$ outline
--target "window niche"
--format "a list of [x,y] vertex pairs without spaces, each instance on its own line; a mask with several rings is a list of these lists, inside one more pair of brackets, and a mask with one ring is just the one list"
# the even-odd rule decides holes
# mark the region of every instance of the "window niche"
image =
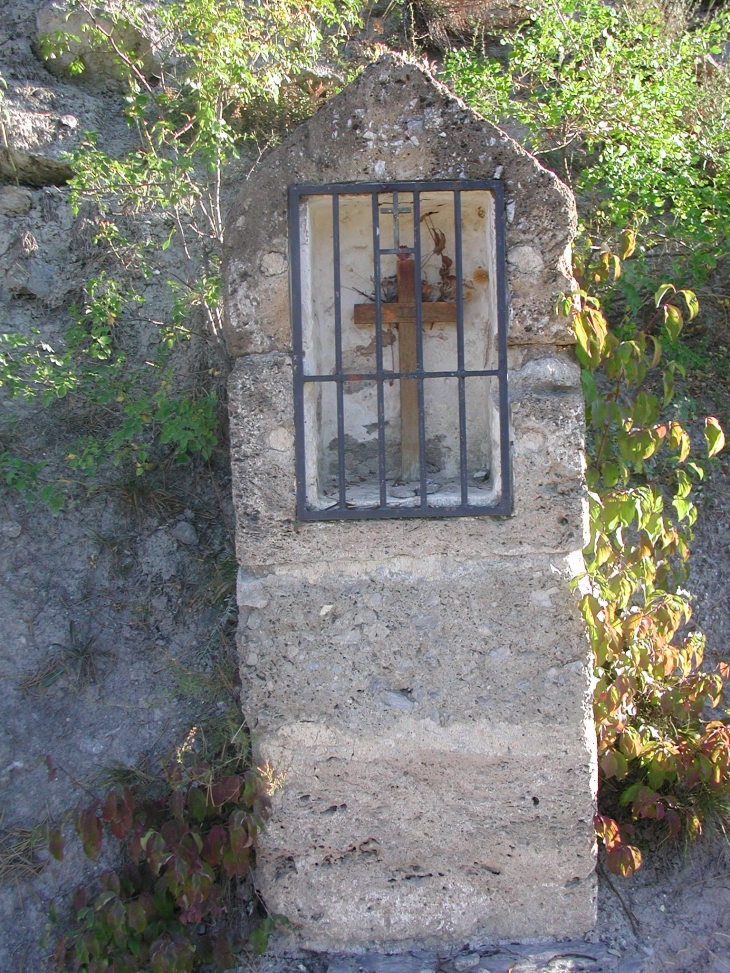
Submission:
[[497,182],[466,182],[294,187],[290,190],[290,232],[294,344],[298,514],[301,519],[509,514],[510,508],[506,357],[506,316],[502,185]]

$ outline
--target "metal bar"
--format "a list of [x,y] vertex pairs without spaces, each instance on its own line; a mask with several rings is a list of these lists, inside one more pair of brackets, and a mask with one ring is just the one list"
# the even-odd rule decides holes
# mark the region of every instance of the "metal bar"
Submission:
[[414,261],[416,269],[415,307],[416,323],[416,339],[418,382],[418,428],[419,450],[420,494],[420,503],[422,510],[427,507],[426,445],[425,426],[425,402],[423,373],[424,369],[423,354],[422,303],[421,243],[420,228],[420,193],[416,190],[413,194],[414,248]]
[[[459,371],[463,372],[465,368],[463,279],[461,193],[457,188],[454,193],[455,263],[457,318],[457,363]],[[458,379],[459,427],[460,475],[462,505],[466,505],[468,501],[467,468],[466,415],[465,388],[465,375],[460,375]]]
[[497,187],[503,187],[502,181],[493,179],[479,180],[457,180],[408,181],[397,182],[302,184],[292,187],[299,195],[372,195],[373,193],[412,192],[418,191],[423,192],[483,190],[495,191]]
[[509,513],[501,504],[485,506],[469,505],[462,505],[451,507],[390,507],[384,506],[367,508],[363,507],[358,508],[352,507],[342,511],[336,506],[325,510],[307,510],[301,519],[306,521],[333,520],[362,520],[392,518],[414,518],[496,516],[504,516]]
[[499,401],[501,500],[505,513],[512,513],[512,480],[510,458],[510,447],[507,344],[508,334],[506,240],[506,203],[503,184],[499,181],[494,189],[495,235],[495,257],[497,276]]
[[338,444],[338,470],[339,504],[341,511],[346,508],[345,446],[344,393],[342,374],[342,331],[341,308],[340,251],[339,195],[332,195],[334,300],[335,326],[336,384]]
[[409,248],[404,246],[397,249],[380,249],[380,255],[395,255],[412,254],[415,252],[413,248]]
[[372,214],[373,246],[375,302],[376,357],[377,381],[378,458],[380,491],[380,503],[383,508],[387,506],[385,439],[385,421],[384,398],[383,374],[383,357],[381,291],[380,233],[379,220],[379,202],[378,191],[373,191],[372,196]]
[[[342,377],[343,381],[389,381],[404,378],[408,379],[427,378],[494,377],[500,376],[502,372],[498,369],[470,370],[458,370],[411,372],[386,371],[365,373],[343,373]],[[323,374],[319,375],[302,375],[302,382],[333,382],[338,380],[338,376],[334,374]]]
[[294,388],[295,464],[296,494],[296,507],[298,519],[306,519],[306,478],[304,400],[303,365],[303,351],[301,317],[301,274],[300,251],[300,195],[293,186],[289,191],[289,259],[291,272],[290,279],[290,305],[291,309]]

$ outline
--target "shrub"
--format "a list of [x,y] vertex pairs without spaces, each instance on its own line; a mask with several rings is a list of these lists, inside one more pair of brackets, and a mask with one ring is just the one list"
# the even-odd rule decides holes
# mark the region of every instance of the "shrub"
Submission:
[[[665,415],[673,394],[677,362],[669,359],[659,373],[664,345],[675,345],[685,319],[694,317],[699,309],[694,293],[664,283],[655,293],[656,314],[623,340],[610,328],[597,300],[585,288],[621,270],[620,256],[604,251],[575,267],[582,287],[578,295],[567,300],[565,308],[573,317],[587,409],[590,540],[585,550],[586,572],[581,607],[588,629],[594,660],[594,707],[603,803],[608,789],[613,791],[616,818],[598,814],[595,829],[606,846],[608,868],[626,876],[642,862],[639,849],[631,843],[632,819],[656,819],[673,835],[698,833],[708,812],[730,809],[730,721],[707,717],[708,710],[719,705],[730,666],[713,673],[703,668],[704,636],[685,627],[691,616],[690,596],[682,589],[696,509],[690,499],[692,486],[706,474],[686,427]],[[708,417],[703,425],[707,457],[712,458],[724,447],[724,434],[716,418]],[[634,240],[628,233],[622,256],[630,256]]]
[[669,252],[689,262],[693,279],[698,283],[729,252],[730,202],[727,191],[730,168],[730,73],[715,59],[730,35],[730,14],[724,10],[708,14],[688,5],[629,0],[610,5],[598,0],[562,0],[544,5],[529,26],[504,41],[504,54],[497,58],[472,50],[453,51],[446,60],[446,74],[455,91],[489,118],[515,121],[525,128],[530,148],[576,190],[584,228],[599,237],[630,227],[644,226],[649,247],[663,243]]
[[[76,928],[57,943],[56,958],[59,967],[89,973],[104,970],[133,973],[143,967],[158,973],[187,973],[204,962],[224,971],[235,965],[233,950],[244,945],[221,920],[228,907],[230,885],[246,877],[251,866],[257,839],[268,817],[271,779],[247,767],[247,739],[242,729],[224,736],[221,745],[211,745],[202,729],[194,726],[165,768],[163,778],[151,791],[148,785],[116,786],[104,798],[78,810],[73,819],[86,856],[96,862],[105,839],[122,845],[125,862],[119,869],[105,872],[100,878],[101,890],[91,897],[86,887],[77,890],[72,907]],[[49,850],[60,861],[64,853],[63,826],[57,826],[49,836]],[[254,951],[264,951],[273,918],[255,930],[250,944]]]
[[[150,22],[149,5],[133,0],[124,3],[76,1],[71,8],[85,13],[86,42],[115,56],[124,90],[125,113],[139,146],[120,159],[103,150],[95,133],[87,132],[72,159],[71,199],[75,212],[87,201],[99,216],[95,244],[106,251],[108,271],[86,282],[83,305],[74,311],[64,342],[54,346],[37,335],[7,334],[0,336],[0,382],[12,396],[39,397],[45,406],[60,398],[72,398],[96,417],[94,432],[69,447],[67,459],[73,469],[92,476],[106,462],[130,464],[140,476],[169,455],[183,463],[195,454],[208,458],[217,441],[216,380],[225,372],[219,263],[223,230],[222,191],[225,167],[246,147],[259,153],[292,119],[310,112],[321,92],[306,83],[321,56],[336,57],[338,44],[358,19],[356,0],[317,0],[304,6],[294,0],[230,0],[189,0],[157,6]],[[142,303],[139,284],[163,272],[156,263],[175,240],[185,266],[181,279],[168,280],[170,313],[159,328],[143,361],[135,363],[125,350],[139,325],[131,316],[134,305]],[[0,477],[31,501],[39,496],[39,469],[5,448],[0,454]],[[193,336],[212,348],[213,361],[203,382],[182,378],[173,353]],[[156,37],[156,77],[135,50],[124,48],[130,25]],[[165,232],[163,239],[129,239],[124,230],[130,217],[152,213]],[[68,49],[75,38],[63,33],[42,40],[48,58]],[[63,487],[58,483],[44,485],[42,495],[57,511],[63,504]],[[81,73],[85,65],[78,59],[71,67]]]

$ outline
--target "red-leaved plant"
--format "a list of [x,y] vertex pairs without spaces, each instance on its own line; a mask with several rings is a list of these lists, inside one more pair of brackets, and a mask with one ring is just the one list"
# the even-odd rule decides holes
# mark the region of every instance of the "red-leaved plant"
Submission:
[[[165,791],[154,796],[126,787],[111,789],[102,802],[95,802],[75,812],[75,825],[86,855],[95,862],[99,857],[106,832],[123,845],[125,862],[120,869],[101,875],[101,891],[90,900],[86,889],[79,889],[72,905],[78,928],[60,941],[55,954],[60,967],[84,973],[132,973],[148,966],[155,973],[188,973],[201,961],[215,964],[222,971],[235,965],[231,938],[220,918],[226,910],[225,889],[228,883],[247,876],[256,842],[270,813],[270,781],[253,769],[230,774],[231,761],[206,762],[197,756],[194,729],[165,770]],[[63,830],[59,827],[50,833],[49,850],[59,860],[64,854]],[[257,929],[250,944],[255,952],[264,950],[271,921]]]

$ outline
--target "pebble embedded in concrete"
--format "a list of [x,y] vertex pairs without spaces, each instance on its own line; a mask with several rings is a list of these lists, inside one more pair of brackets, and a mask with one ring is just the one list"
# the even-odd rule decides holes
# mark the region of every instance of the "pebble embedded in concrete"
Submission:
[[271,252],[264,254],[261,260],[260,268],[263,275],[268,277],[277,276],[284,274],[288,267],[288,262],[286,258],[283,254],[276,252]]
[[514,267],[518,272],[526,274],[538,272],[544,268],[544,262],[542,256],[536,248],[528,245],[522,245],[513,248],[508,253],[507,257],[508,263]]

